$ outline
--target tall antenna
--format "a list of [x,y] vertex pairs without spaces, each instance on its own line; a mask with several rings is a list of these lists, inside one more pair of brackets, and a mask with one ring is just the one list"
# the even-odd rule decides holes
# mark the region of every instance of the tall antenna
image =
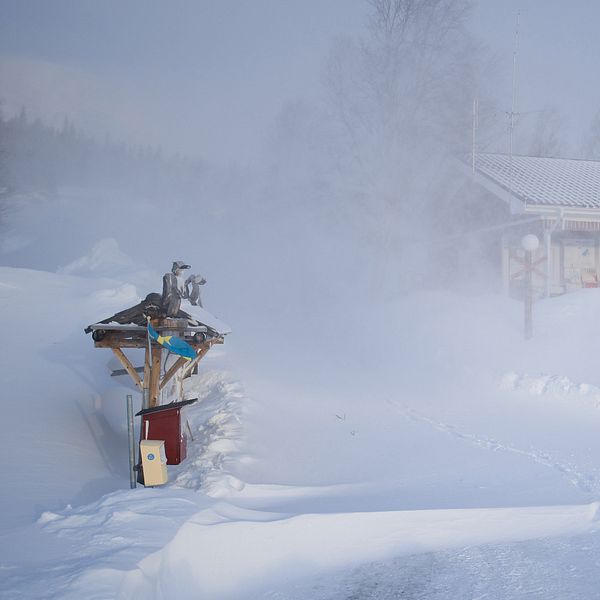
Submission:
[[513,152],[514,134],[516,111],[517,74],[517,62],[519,38],[520,12],[517,12],[516,23],[514,39],[513,54],[512,85],[512,95],[511,110],[509,114],[509,189],[511,204],[512,206],[513,194]]
[[472,170],[475,174],[476,149],[477,139],[477,130],[479,122],[479,101],[476,96],[473,101],[473,110],[472,115],[473,119],[472,126]]

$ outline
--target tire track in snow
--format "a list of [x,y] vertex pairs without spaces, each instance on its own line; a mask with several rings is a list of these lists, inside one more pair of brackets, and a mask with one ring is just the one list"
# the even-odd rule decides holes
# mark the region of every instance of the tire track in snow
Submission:
[[404,416],[409,420],[416,423],[424,423],[450,436],[489,451],[502,451],[524,456],[538,464],[556,471],[568,479],[571,484],[583,492],[597,494],[600,490],[600,479],[595,475],[583,473],[572,464],[558,460],[547,452],[531,446],[526,449],[480,434],[463,431],[453,425],[433,419],[414,410],[407,408],[396,402],[391,401],[392,405]]

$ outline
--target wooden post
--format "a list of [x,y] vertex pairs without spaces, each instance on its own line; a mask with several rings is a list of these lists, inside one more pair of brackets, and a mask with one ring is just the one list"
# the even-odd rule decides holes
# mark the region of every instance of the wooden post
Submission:
[[510,295],[510,249],[508,241],[504,234],[501,241],[501,266],[502,288],[503,295],[507,297]]
[[159,386],[161,365],[162,346],[153,346],[152,351],[150,372],[149,395],[149,407],[156,407],[158,403]]
[[190,362],[187,358],[179,357],[173,365],[169,369],[163,377],[162,381],[161,381],[159,386],[159,390],[162,390],[181,367]]
[[130,485],[131,490],[136,487],[135,460],[135,450],[134,427],[134,417],[133,410],[132,395],[126,395],[127,403],[127,420],[128,432],[129,454]]
[[532,328],[532,316],[533,294],[533,279],[532,251],[526,250],[525,253],[525,278],[526,284],[524,308],[525,308],[524,321],[524,337],[528,340],[532,338],[533,331]]
[[150,350],[147,344],[145,350],[144,373],[142,393],[143,394],[142,403],[142,409],[146,409],[149,408],[149,394],[150,372]]
[[549,298],[551,294],[552,284],[552,269],[553,265],[552,246],[552,230],[548,224],[547,228],[544,234],[544,240],[546,251],[546,260],[547,258],[546,267],[545,297]]
[[139,376],[134,367],[124,353],[120,348],[113,347],[112,350],[116,356],[127,372],[131,377],[134,381],[137,387],[141,390],[143,389],[143,385],[141,380]]
[[194,368],[206,354],[212,345],[211,340],[203,343],[199,350],[198,349],[196,358],[187,364],[182,374],[182,379],[186,378],[191,373]]

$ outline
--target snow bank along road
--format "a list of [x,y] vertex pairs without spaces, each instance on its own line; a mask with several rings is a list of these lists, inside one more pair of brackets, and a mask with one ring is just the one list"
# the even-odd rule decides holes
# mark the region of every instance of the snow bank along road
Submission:
[[[354,497],[360,502],[391,491],[376,482],[305,486],[277,484],[246,483],[239,478],[239,462],[253,462],[244,449],[242,424],[250,402],[240,386],[223,373],[207,372],[190,383],[202,400],[189,417],[198,442],[192,445],[190,459],[175,470],[173,481],[167,488],[115,492],[87,506],[43,513],[33,527],[19,534],[28,543],[28,557],[3,561],[3,579],[7,598],[168,598],[176,595],[185,598],[394,598],[401,592],[411,598],[446,597],[450,590],[471,594],[475,590],[493,597],[547,597],[549,580],[556,590],[589,590],[582,574],[591,574],[597,555],[584,553],[584,547],[598,548],[598,502],[572,506],[332,512],[341,497]],[[425,423],[429,430],[485,451],[497,453],[502,444],[458,433],[446,425]],[[326,507],[325,512],[296,513],[299,506]],[[544,578],[542,573],[566,568],[565,577]],[[416,427],[423,427],[423,421],[410,412],[410,419]],[[513,577],[520,569],[527,585]],[[573,576],[579,588],[566,585]],[[548,536],[562,536],[553,542]],[[512,586],[511,596],[503,595]],[[278,513],[267,509],[276,505]],[[575,555],[577,562],[567,567]]]

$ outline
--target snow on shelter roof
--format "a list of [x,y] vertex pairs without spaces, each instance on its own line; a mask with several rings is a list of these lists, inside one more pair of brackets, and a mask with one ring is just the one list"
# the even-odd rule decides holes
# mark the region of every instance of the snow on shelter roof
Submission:
[[600,208],[600,161],[557,158],[547,158],[527,156],[512,156],[512,174],[510,155],[482,153],[475,156],[476,171],[504,189],[513,193],[515,197],[528,204],[573,207]]

